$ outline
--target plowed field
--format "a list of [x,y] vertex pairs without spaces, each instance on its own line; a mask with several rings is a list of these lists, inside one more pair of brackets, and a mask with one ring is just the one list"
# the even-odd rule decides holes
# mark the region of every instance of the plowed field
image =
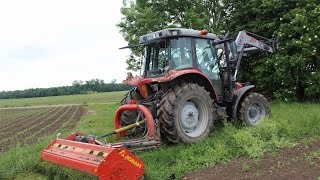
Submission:
[[34,108],[30,108],[8,109],[0,109],[0,153],[7,151],[9,148],[18,144],[22,145],[26,145],[34,143],[38,141],[42,137],[50,135],[54,132],[61,128],[66,128],[70,129],[74,127],[84,113],[84,107],[79,105],[73,106],[46,107]]

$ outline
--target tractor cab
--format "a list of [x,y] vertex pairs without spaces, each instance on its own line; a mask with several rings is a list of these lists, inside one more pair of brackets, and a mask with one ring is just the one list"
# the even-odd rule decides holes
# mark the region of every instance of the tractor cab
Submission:
[[237,58],[237,51],[235,43],[232,39],[228,39],[225,41],[204,29],[200,31],[196,30],[179,28],[172,28],[170,29],[166,29],[141,36],[138,42],[144,46],[144,53],[141,72],[143,78],[154,78],[166,76],[171,71],[175,71],[191,73],[187,71],[192,69],[209,81],[206,85],[211,86],[216,90],[211,91],[217,98],[219,102],[232,101],[232,90],[235,86],[235,82],[230,78],[235,71],[230,71],[230,63],[236,64]]
[[180,28],[169,28],[144,35],[139,38],[139,43],[144,46],[144,55],[141,72],[143,78],[151,78],[162,77],[168,74],[169,70],[181,71],[193,69],[198,71],[202,76],[206,77],[214,88],[214,93],[217,98],[218,102],[225,103],[229,103],[233,101],[233,92],[243,86],[241,85],[237,88],[236,78],[242,57],[247,52],[257,50],[261,50],[273,53],[277,48],[277,40],[273,38],[269,39],[246,31],[240,31],[236,39],[235,40],[228,38],[228,33],[222,38],[210,33],[206,30],[200,30],[202,31]]
[[145,44],[144,53],[144,57],[142,69],[143,75],[145,77],[157,77],[161,76],[166,72],[170,70],[174,70],[178,71],[188,69],[198,69],[212,80],[219,80],[219,66],[220,60],[218,59],[217,50],[214,46],[214,42],[220,39],[216,36],[206,31],[199,31],[187,29],[174,28],[172,29],[166,29],[148,34],[140,37],[140,43]]

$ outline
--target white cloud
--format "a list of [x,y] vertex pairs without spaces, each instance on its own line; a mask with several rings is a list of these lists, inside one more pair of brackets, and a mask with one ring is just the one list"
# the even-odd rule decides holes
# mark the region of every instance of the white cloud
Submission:
[[122,4],[122,0],[112,1],[97,0],[93,1],[79,0],[57,0],[53,1],[45,0],[32,0],[24,1],[12,0],[10,1],[0,1],[0,90],[9,90],[67,85],[71,84],[73,80],[88,80],[94,78],[104,79],[107,83],[116,78],[120,82],[126,77],[126,67],[125,60],[130,51],[126,50],[120,50],[117,48],[127,45],[115,25],[121,20],[120,9]]

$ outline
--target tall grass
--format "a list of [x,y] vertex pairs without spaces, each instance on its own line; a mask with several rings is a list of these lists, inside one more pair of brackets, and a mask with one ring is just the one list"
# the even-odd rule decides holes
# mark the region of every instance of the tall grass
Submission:
[[268,152],[275,151],[281,148],[291,146],[300,141],[301,139],[311,137],[318,137],[320,134],[320,104],[274,103],[272,109],[273,114],[271,118],[266,119],[256,127],[237,127],[225,121],[223,126],[217,127],[211,137],[204,142],[190,145],[181,145],[161,148],[161,150],[140,154],[140,156],[146,164],[146,177],[152,179],[164,179],[175,176],[179,177],[184,173],[199,168],[219,163],[223,163],[227,162],[231,159],[241,156],[245,156],[253,158],[259,157]]
[[[146,179],[165,179],[174,177],[179,178],[182,174],[195,169],[220,163],[225,163],[232,159],[242,156],[256,158],[261,156],[266,153],[276,151],[281,148],[291,146],[303,139],[311,137],[319,137],[320,133],[320,104],[313,104],[283,103],[279,102],[272,104],[272,117],[265,120],[256,127],[239,127],[227,122],[217,127],[208,139],[203,142],[189,145],[176,145],[174,146],[162,145],[161,149],[146,152],[142,152],[137,154],[145,163],[146,167],[145,173]],[[53,137],[42,139],[38,144],[25,148],[15,148],[5,154],[1,154],[0,165],[0,180],[2,176],[11,177],[16,177],[16,174],[35,173],[39,173],[53,179],[94,179],[94,177],[75,171],[40,161],[40,152],[42,148],[46,146]],[[98,135],[112,129],[113,125],[112,119],[118,104],[111,105],[88,105],[88,114],[81,121],[77,128],[78,129],[87,133]],[[64,134],[70,133],[70,131],[65,131]]]

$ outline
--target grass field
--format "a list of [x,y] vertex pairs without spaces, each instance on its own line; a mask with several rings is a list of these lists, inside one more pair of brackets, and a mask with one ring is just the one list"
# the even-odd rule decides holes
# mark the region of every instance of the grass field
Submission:
[[[179,178],[183,174],[189,171],[217,163],[226,162],[240,156],[247,156],[253,158],[257,158],[268,152],[272,152],[285,147],[289,147],[302,140],[319,137],[320,133],[320,104],[298,103],[284,103],[278,102],[272,104],[272,117],[266,120],[257,127],[238,127],[226,122],[216,127],[210,138],[203,142],[190,145],[184,145],[168,146],[163,144],[159,150],[138,153],[138,156],[145,162],[146,166],[145,174],[147,179],[167,179],[171,177]],[[0,162],[0,178],[18,178],[29,177],[33,179],[96,179],[92,176],[75,171],[40,161],[40,151],[55,137],[56,131],[50,136],[39,139],[37,144],[23,148],[16,147],[1,155]],[[87,107],[87,114],[83,117],[78,125],[73,129],[64,129],[61,134],[66,135],[75,130],[79,130],[87,134],[92,134],[99,135],[105,133],[113,128],[113,119],[114,113],[119,103],[113,104],[89,104]]]
[[36,106],[50,105],[71,104],[81,104],[94,103],[119,102],[124,95],[127,91],[119,91],[117,92],[111,92],[99,93],[89,94],[73,95],[61,96],[41,97],[33,98],[11,99],[0,99],[0,108],[3,107],[15,107]]

